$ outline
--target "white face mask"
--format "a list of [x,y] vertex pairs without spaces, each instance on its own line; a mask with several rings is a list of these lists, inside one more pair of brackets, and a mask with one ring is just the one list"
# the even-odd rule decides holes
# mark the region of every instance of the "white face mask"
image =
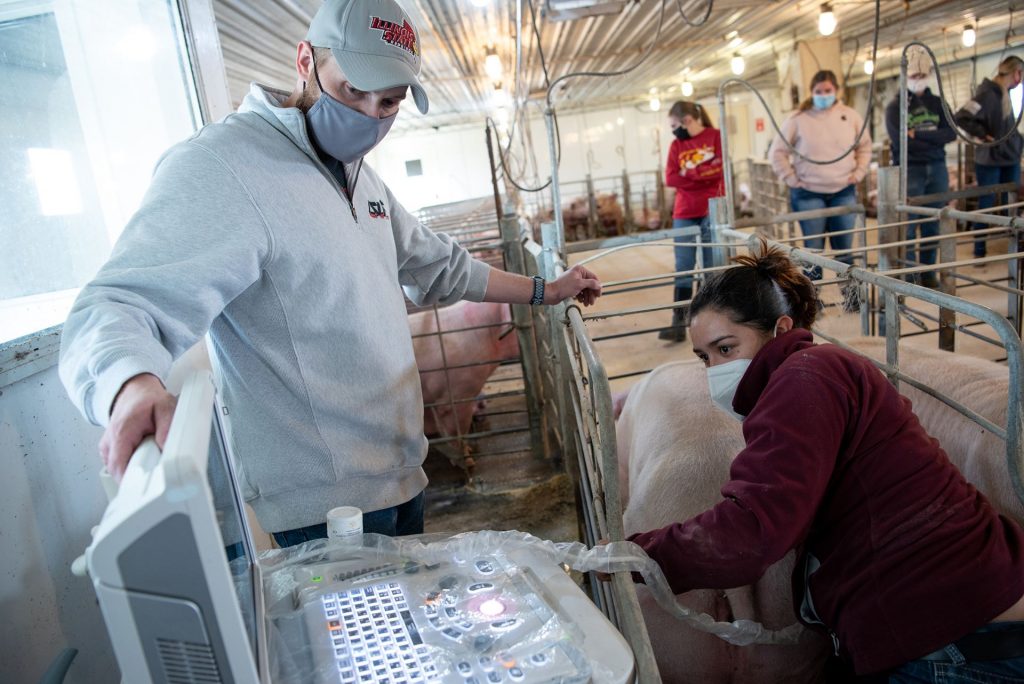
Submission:
[[928,85],[928,78],[907,78],[908,90],[918,95],[922,94]]
[[[719,408],[738,420],[742,422],[746,417],[733,411],[733,402],[738,385],[752,362],[752,359],[737,359],[729,362],[708,368],[707,373],[710,395],[713,403]],[[776,323],[776,327],[773,331],[772,339],[778,337],[779,331]]]
[[735,412],[732,407],[734,398],[738,385],[751,363],[753,359],[738,359],[730,362],[707,368],[707,373],[710,395],[713,403],[719,408],[740,421],[744,419],[742,415]]

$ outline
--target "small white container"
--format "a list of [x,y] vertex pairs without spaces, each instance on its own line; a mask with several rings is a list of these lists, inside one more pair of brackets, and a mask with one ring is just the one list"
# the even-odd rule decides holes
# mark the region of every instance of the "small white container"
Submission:
[[362,541],[363,528],[362,523],[362,512],[360,508],[349,506],[342,506],[331,509],[327,515],[327,529],[329,538],[345,544],[360,545]]

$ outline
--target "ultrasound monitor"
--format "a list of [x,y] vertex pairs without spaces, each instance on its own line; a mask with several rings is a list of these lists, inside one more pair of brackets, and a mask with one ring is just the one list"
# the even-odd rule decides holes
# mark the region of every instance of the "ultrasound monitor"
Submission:
[[198,682],[252,684],[258,681],[256,668],[258,599],[253,573],[254,551],[227,451],[212,379],[207,372],[192,375],[184,385],[162,454],[151,437],[133,454],[115,498],[110,503],[86,553],[88,566],[124,681],[141,684]]

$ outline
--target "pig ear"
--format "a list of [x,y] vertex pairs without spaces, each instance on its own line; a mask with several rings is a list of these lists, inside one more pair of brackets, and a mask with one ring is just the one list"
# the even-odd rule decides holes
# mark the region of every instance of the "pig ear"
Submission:
[[498,339],[501,340],[505,338],[509,334],[515,330],[515,325],[511,324],[505,330],[500,333]]

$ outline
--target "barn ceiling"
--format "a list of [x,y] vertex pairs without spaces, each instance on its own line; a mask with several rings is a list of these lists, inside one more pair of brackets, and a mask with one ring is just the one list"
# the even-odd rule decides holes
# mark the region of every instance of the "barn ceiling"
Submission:
[[[664,99],[677,99],[684,74],[694,84],[697,97],[713,94],[721,80],[731,77],[730,58],[738,51],[747,63],[743,77],[759,85],[777,84],[776,61],[799,41],[817,38],[820,1],[714,0],[708,20],[699,27],[688,26],[680,11],[695,23],[705,13],[706,0],[666,0],[660,33],[658,27],[662,4],[657,0],[628,0],[619,14],[588,17],[570,21],[551,21],[543,0],[533,0],[543,57],[550,81],[570,72],[620,70],[633,64],[654,44],[643,64],[625,76],[610,78],[581,77],[563,81],[554,95],[561,110],[646,102],[652,90]],[[429,116],[419,116],[411,106],[396,124],[395,130],[478,121],[496,106],[491,78],[483,72],[486,53],[492,46],[503,64],[502,88],[518,92],[521,100],[543,101],[546,81],[531,20],[530,0],[522,0],[522,63],[516,80],[516,0],[400,0],[419,27],[423,58],[422,76],[431,101]],[[922,40],[952,60],[1005,48],[1008,42],[1019,52],[1024,52],[1024,30],[1019,40],[1014,25],[1024,20],[1024,1],[883,0],[878,65],[881,75],[898,66],[899,52],[908,40]],[[232,99],[238,103],[252,81],[289,89],[293,83],[295,45],[302,37],[321,0],[213,0]],[[852,83],[865,78],[861,65],[870,52],[874,21],[874,0],[837,0],[832,3]],[[968,23],[978,26],[977,46],[970,50],[960,45],[961,29]]]

